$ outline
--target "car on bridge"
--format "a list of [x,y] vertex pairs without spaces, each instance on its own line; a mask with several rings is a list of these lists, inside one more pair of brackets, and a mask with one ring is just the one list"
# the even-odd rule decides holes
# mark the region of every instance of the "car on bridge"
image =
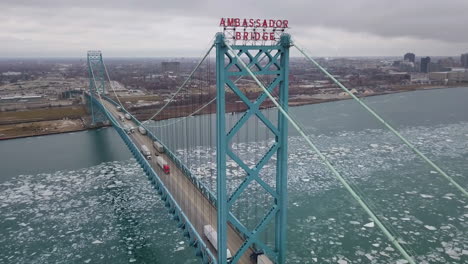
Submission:
[[131,126],[127,124],[125,124],[124,127],[125,132],[128,134],[134,133],[134,127]]
[[146,135],[147,133],[146,129],[142,126],[139,126],[138,128],[139,132],[143,135]]

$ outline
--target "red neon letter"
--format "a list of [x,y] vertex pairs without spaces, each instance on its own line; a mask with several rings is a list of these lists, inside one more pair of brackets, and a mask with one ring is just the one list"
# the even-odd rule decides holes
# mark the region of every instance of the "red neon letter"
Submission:
[[282,26],[282,20],[277,20],[276,22],[276,26],[277,28],[281,28]]
[[284,28],[288,28],[288,20],[283,20],[283,26]]
[[228,18],[227,21],[227,26],[230,27],[234,26],[234,19],[232,18]]
[[261,36],[262,35],[258,32],[254,32],[254,40],[260,40]]
[[270,33],[270,40],[274,40],[273,41],[275,40],[275,36],[274,32],[270,32],[269,35]]
[[221,18],[220,25],[218,26],[225,27],[225,19],[223,18]]
[[242,27],[243,25],[243,27],[247,27],[248,26],[247,19],[243,19]]
[[248,36],[248,32],[244,32],[243,36],[243,40],[248,40],[249,39]]
[[239,18],[235,18],[234,21],[234,25],[235,27],[239,27],[240,25],[240,19]]
[[273,27],[272,28],[275,26],[275,21],[270,19],[269,22],[269,27]]
[[262,20],[258,19],[257,19],[255,23],[255,27],[260,27],[261,26],[261,22],[260,21]]
[[254,19],[250,19],[249,22],[249,27],[253,27],[254,25]]
[[241,32],[235,32],[235,38],[236,40],[240,40],[241,38]]

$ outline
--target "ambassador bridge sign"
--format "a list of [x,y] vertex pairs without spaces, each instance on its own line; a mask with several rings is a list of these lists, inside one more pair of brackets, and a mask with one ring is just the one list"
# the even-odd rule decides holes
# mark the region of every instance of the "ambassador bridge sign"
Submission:
[[263,45],[268,44],[275,44],[279,39],[282,33],[289,28],[288,24],[289,24],[288,20],[262,19],[221,18],[219,25],[223,30],[226,40],[233,44],[239,44],[240,41],[244,45],[252,45],[259,44]]

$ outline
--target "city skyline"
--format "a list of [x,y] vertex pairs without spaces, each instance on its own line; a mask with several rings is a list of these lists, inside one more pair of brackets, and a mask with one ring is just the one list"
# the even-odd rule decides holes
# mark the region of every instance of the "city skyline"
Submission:
[[425,1],[424,5],[402,1],[393,1],[389,3],[376,3],[370,0],[346,1],[314,1],[314,3],[302,3],[302,1],[289,1],[286,6],[276,6],[267,1],[260,1],[254,6],[242,1],[221,3],[209,1],[197,1],[157,2],[141,0],[130,4],[123,1],[101,1],[97,4],[92,1],[68,2],[53,0],[37,2],[28,0],[16,1],[7,1],[0,3],[4,15],[0,19],[0,25],[4,29],[0,34],[0,57],[82,57],[88,49],[101,49],[109,57],[195,57],[204,51],[214,36],[220,30],[218,26],[220,17],[244,17],[288,19],[291,27],[289,31],[298,42],[316,56],[328,57],[379,56],[399,56],[407,52],[412,52],[419,56],[457,56],[468,51],[468,37],[461,33],[468,20],[463,11],[468,9],[468,2],[456,0],[444,4],[437,1]]

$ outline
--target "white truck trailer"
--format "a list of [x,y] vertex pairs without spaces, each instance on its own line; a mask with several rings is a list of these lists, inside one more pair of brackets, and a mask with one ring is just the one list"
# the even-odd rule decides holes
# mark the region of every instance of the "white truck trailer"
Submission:
[[140,149],[141,153],[145,156],[147,160],[151,160],[151,153],[149,149],[146,145],[142,145]]
[[117,111],[121,112],[122,111],[122,107],[120,106],[118,106],[116,107]]
[[[204,234],[215,249],[218,250],[217,247],[217,233],[211,225],[204,225],[203,230],[204,230]],[[227,254],[226,252],[227,258],[228,260],[232,258],[232,257],[231,253],[229,249],[227,249]]]
[[127,120],[131,120],[132,119],[130,115],[131,114],[126,113],[125,116],[125,117]]
[[164,148],[162,144],[161,145],[158,141],[154,141],[153,144],[154,148],[160,153],[163,153],[164,152]]

